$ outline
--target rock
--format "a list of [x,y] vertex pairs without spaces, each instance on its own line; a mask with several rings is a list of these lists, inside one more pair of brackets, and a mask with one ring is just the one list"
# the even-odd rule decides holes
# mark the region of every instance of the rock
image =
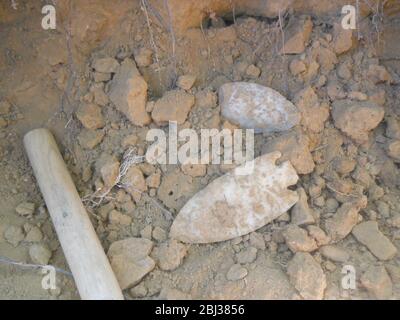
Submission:
[[141,237],[147,239],[151,240],[152,238],[152,227],[151,225],[147,225],[147,226],[143,228],[140,232]]
[[246,74],[248,77],[256,79],[257,78],[260,76],[261,72],[260,68],[252,64],[248,66],[246,70]]
[[153,57],[152,59],[153,53],[153,51],[147,48],[140,48],[134,58],[136,63],[139,67],[145,67],[150,66],[153,62]]
[[384,66],[374,65],[370,65],[367,74],[368,79],[372,80],[375,84],[383,83],[385,82],[389,82],[393,81],[391,76]]
[[228,271],[226,276],[227,280],[231,281],[235,281],[240,280],[246,277],[248,273],[247,269],[243,267],[239,264],[234,264]]
[[119,64],[117,60],[113,58],[101,58],[93,61],[92,66],[97,72],[106,73],[115,73],[117,70],[119,66]]
[[310,85],[308,87],[304,89],[297,93],[294,99],[295,104],[301,113],[301,124],[305,127],[314,132],[321,132],[324,128],[324,122],[328,119],[329,115],[329,107],[326,103],[319,104],[318,97]]
[[142,193],[147,191],[147,188],[146,181],[141,170],[137,167],[135,166],[131,166],[128,170],[124,177],[122,179],[122,183],[125,187],[128,193],[129,192],[136,202],[140,201]]
[[187,252],[187,249],[185,245],[175,240],[169,240],[169,241],[162,243],[156,247],[155,247],[153,251],[152,256],[156,261],[161,270],[170,271],[174,270],[180,266]]
[[147,177],[146,179],[146,183],[149,188],[158,188],[160,184],[161,180],[161,177],[160,173],[154,173]]
[[257,249],[253,247],[248,247],[236,254],[236,258],[238,263],[243,264],[251,263],[255,261],[257,257]]
[[48,247],[42,244],[33,244],[29,249],[29,254],[31,259],[33,263],[41,265],[47,265],[52,255],[51,251],[48,248]]
[[306,66],[304,62],[298,59],[293,59],[290,64],[289,67],[290,72],[295,76],[304,72],[307,70]]
[[101,143],[104,137],[105,133],[103,130],[89,130],[84,128],[80,133],[77,138],[81,146],[86,149],[92,149],[96,147],[99,143]]
[[303,252],[297,252],[292,259],[288,262],[287,272],[289,276],[290,281],[304,299],[311,300],[319,300],[323,299],[324,295],[324,291],[326,287],[326,277],[321,267],[314,259],[309,253]]
[[385,300],[391,298],[392,294],[392,283],[390,278],[387,272],[383,266],[370,266],[364,274],[360,278],[361,283],[368,291],[374,298],[379,299]]
[[110,156],[102,166],[100,170],[101,175],[105,186],[110,188],[114,186],[117,182],[119,173],[120,164],[118,160],[114,157]]
[[124,114],[132,123],[138,126],[144,126],[150,123],[151,119],[149,115],[146,111],[147,93],[147,84],[140,74],[134,62],[128,58],[123,61],[121,65],[110,84],[109,97],[118,110]]
[[43,235],[41,231],[38,227],[34,226],[27,232],[25,239],[25,241],[30,242],[38,242],[42,241],[43,237]]
[[109,212],[108,218],[110,223],[113,224],[119,225],[128,226],[132,223],[132,219],[130,216],[123,214],[116,210],[113,210]]
[[143,298],[147,295],[148,291],[146,287],[143,283],[140,283],[129,290],[129,292],[132,298]]
[[167,232],[163,229],[159,227],[155,227],[152,232],[152,238],[160,242],[165,241],[167,238]]
[[339,77],[346,80],[350,80],[352,77],[351,64],[348,62],[344,62],[339,65],[337,69],[337,73]]
[[263,235],[257,232],[252,232],[251,234],[250,232],[250,237],[249,242],[250,240],[250,245],[256,248],[261,250],[265,250],[266,248],[265,241]]
[[348,51],[352,48],[353,44],[353,40],[352,31],[351,29],[344,29],[341,24],[337,23],[334,24],[333,37],[333,46],[335,53],[339,55]]
[[11,105],[8,101],[4,100],[0,101],[0,115],[8,115],[11,111]]
[[180,88],[184,90],[190,90],[193,86],[196,80],[196,76],[189,74],[185,75],[183,75],[178,78],[177,82],[177,86]]
[[[229,240],[249,233],[263,226],[281,215],[297,202],[298,196],[296,192],[291,191],[286,188],[297,182],[298,177],[294,169],[288,161],[276,167],[275,162],[280,156],[280,152],[274,152],[262,156],[212,181],[207,187],[196,194],[181,210],[175,219],[171,228],[170,237],[189,243],[208,243]],[[240,172],[246,165],[252,169]]]
[[102,83],[98,83],[91,86],[90,91],[93,95],[94,99],[94,103],[102,107],[108,105],[109,101],[109,99],[107,95],[105,94],[104,89],[104,84]]
[[17,247],[22,240],[23,240],[25,236],[22,228],[20,227],[15,226],[11,226],[7,228],[4,233],[4,237],[6,241],[15,247]]
[[356,164],[357,164],[355,160],[343,157],[336,157],[332,162],[333,168],[334,166],[335,171],[342,175],[347,174],[351,172],[355,169]]
[[291,210],[291,222],[292,224],[301,226],[304,225],[316,223],[315,222],[314,216],[312,210],[309,206],[307,200],[307,196],[303,188],[299,188],[297,191],[299,196],[299,201],[295,204]]
[[300,251],[305,252],[309,252],[313,251],[317,249],[317,245],[314,239],[308,236],[307,231],[295,225],[290,224],[282,233],[287,245],[292,252],[296,252]]
[[327,48],[322,47],[314,49],[316,50],[316,54],[317,62],[320,64],[321,68],[321,73],[325,75],[326,75],[334,69],[336,64],[338,63],[338,60],[335,53],[329,49]]
[[35,210],[35,204],[30,202],[22,202],[24,203],[20,203],[15,209],[18,214],[24,217],[31,217],[33,214]]
[[360,205],[351,202],[347,202],[342,204],[333,217],[329,218],[325,221],[325,229],[327,233],[330,237],[333,242],[337,242],[343,239],[351,232],[353,228],[358,222],[359,217],[358,213],[360,209]]
[[318,246],[320,246],[328,244],[330,241],[331,240],[329,236],[327,236],[325,232],[320,228],[316,226],[312,225],[308,225],[307,228],[309,234],[316,242]]
[[347,94],[347,96],[348,98],[353,100],[364,101],[368,100],[368,96],[366,94],[359,91],[352,91]]
[[288,26],[285,32],[285,38],[287,39],[281,51],[285,54],[299,54],[303,52],[310,38],[311,33],[313,28],[313,24],[310,18],[307,17],[298,21],[290,21]]
[[386,136],[390,138],[400,140],[400,121],[399,121],[393,117],[390,117],[386,119],[387,126],[386,131]]
[[394,159],[395,162],[400,162],[400,140],[396,140],[392,141],[389,141],[386,146],[387,154]]
[[240,82],[234,82],[222,85],[219,90],[219,103],[221,107],[221,112],[223,117],[231,122],[239,124],[243,128],[254,129],[256,133],[263,132],[271,132],[286,131],[299,123],[300,119],[300,115],[296,107],[279,93],[271,88],[262,86],[254,83]]
[[110,80],[111,78],[111,74],[109,73],[94,72],[93,75],[93,80],[97,83],[102,82],[106,82]]
[[309,149],[309,140],[307,136],[298,131],[294,131],[282,135],[266,143],[262,148],[262,153],[267,153],[275,151],[281,152],[282,156],[281,161],[289,160],[293,166],[296,170],[298,174],[307,174],[313,171],[315,166],[312,155]]
[[387,260],[391,259],[396,255],[397,251],[396,247],[392,243],[387,237],[380,232],[378,225],[376,221],[367,221],[359,224],[353,229],[352,233],[356,238],[360,242],[366,246],[378,259],[383,260]]
[[365,143],[368,139],[368,132],[377,127],[383,118],[384,114],[384,108],[368,101],[363,102],[348,100],[333,101],[333,110],[332,115],[336,127],[358,143]]
[[154,269],[155,265],[155,261],[148,256],[152,249],[153,245],[151,241],[143,238],[128,238],[123,240],[117,241],[111,244],[107,254],[110,260],[111,265],[114,272],[120,285],[122,290],[132,287],[139,283],[145,275]]
[[158,99],[155,103],[154,108],[151,115],[153,119],[156,123],[161,125],[165,124],[169,121],[175,121],[179,124],[183,124],[185,121],[189,112],[193,106],[195,101],[194,96],[182,90],[172,90],[165,93],[162,98]]
[[332,245],[328,245],[321,247],[319,250],[322,256],[333,261],[338,262],[346,262],[349,260],[350,256],[346,251],[336,246]]
[[82,104],[77,111],[76,114],[77,117],[84,127],[91,130],[99,129],[105,126],[105,122],[101,111],[101,108],[94,104]]

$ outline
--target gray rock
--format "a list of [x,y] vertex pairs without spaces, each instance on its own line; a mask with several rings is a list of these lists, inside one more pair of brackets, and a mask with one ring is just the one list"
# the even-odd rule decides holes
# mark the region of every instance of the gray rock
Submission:
[[17,226],[11,226],[7,228],[4,233],[4,237],[6,241],[15,247],[24,239],[24,233],[22,228]]
[[47,265],[50,259],[52,254],[50,250],[45,245],[39,244],[33,244],[29,249],[29,254],[33,263],[41,265]]
[[234,264],[228,271],[226,276],[228,280],[233,281],[239,280],[242,279],[247,276],[248,272],[246,268],[243,267],[239,264]]
[[25,217],[29,217],[32,216],[35,210],[35,204],[30,202],[26,202],[19,204],[15,209],[18,214]]
[[397,251],[396,247],[392,243],[386,236],[382,234],[380,230],[378,229],[378,225],[376,221],[366,221],[368,222],[363,222],[354,227],[352,232],[356,239],[367,247],[378,259],[383,260],[388,260],[392,258],[396,255]]
[[219,90],[219,103],[221,107],[222,116],[232,122],[239,124],[242,128],[255,129],[255,133],[264,132],[278,132],[288,130],[300,122],[300,114],[295,106],[278,92],[273,89],[253,83],[241,82],[235,82],[222,85]]
[[347,262],[350,257],[348,253],[344,250],[336,246],[332,245],[327,245],[320,248],[320,253],[326,258],[336,262]]
[[360,280],[362,285],[366,288],[373,298],[380,299],[388,299],[392,296],[392,292],[393,286],[390,278],[384,266],[370,266],[364,274],[362,275]]
[[315,223],[315,221],[312,210],[309,206],[307,200],[307,196],[303,188],[300,188],[297,190],[299,195],[299,200],[294,206],[291,210],[291,223],[297,225],[306,225]]

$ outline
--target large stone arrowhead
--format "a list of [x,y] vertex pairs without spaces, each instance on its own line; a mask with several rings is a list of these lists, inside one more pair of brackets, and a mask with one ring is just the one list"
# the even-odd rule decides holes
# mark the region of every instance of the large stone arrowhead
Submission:
[[294,105],[278,92],[274,89],[253,83],[241,82],[233,82],[222,85],[219,90],[219,103],[221,107],[221,112],[223,117],[230,121],[240,125],[243,128],[250,129],[254,129],[256,133],[265,132],[265,133],[286,131],[300,123],[300,114],[295,105]]
[[[282,155],[277,151],[259,157],[250,162],[235,169],[210,183],[207,187],[199,192],[186,203],[177,216],[171,228],[170,237],[188,243],[209,243],[223,241],[247,234],[261,227],[275,219],[292,207],[298,200],[297,193],[286,188],[296,183],[298,179],[297,173],[288,160],[278,166],[274,163]],[[247,175],[237,175],[238,169],[242,170],[245,166],[253,163],[253,170],[249,170]]]

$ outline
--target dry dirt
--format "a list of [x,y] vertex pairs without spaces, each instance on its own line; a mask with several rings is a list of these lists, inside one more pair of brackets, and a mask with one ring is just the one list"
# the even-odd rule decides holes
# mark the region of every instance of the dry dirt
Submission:
[[[68,271],[67,264],[22,145],[23,134],[34,128],[47,127],[53,132],[80,194],[85,201],[93,224],[106,252],[112,243],[132,237],[148,238],[155,245],[150,255],[156,265],[146,276],[124,290],[126,299],[376,299],[400,299],[400,293],[400,150],[400,48],[398,37],[400,30],[400,7],[398,1],[359,1],[360,15],[357,29],[346,33],[340,28],[342,1],[278,1],[272,1],[270,6],[260,8],[260,1],[56,1],[49,1],[57,10],[57,30],[41,29],[41,1],[0,1],[0,299],[79,299],[72,276],[57,273],[57,290],[42,290],[40,270],[28,266],[12,265],[9,260],[30,264],[49,264]],[[234,81],[254,82],[275,89],[297,106],[301,113],[301,123],[290,131],[272,134],[257,134],[255,138],[256,155],[278,150],[292,163],[300,177],[297,186],[301,198],[296,206],[273,222],[248,235],[216,244],[185,245],[167,239],[173,218],[191,197],[228,169],[222,165],[193,166],[137,164],[121,181],[133,183],[135,188],[114,185],[116,171],[126,151],[132,146],[138,154],[144,154],[150,144],[144,139],[149,128],[165,128],[164,121],[177,119],[181,128],[233,128],[221,115],[217,92],[220,85]],[[143,105],[133,124],[129,119],[129,107],[115,107],[121,93],[111,94],[116,85],[115,67],[127,60],[136,63],[137,103]],[[352,265],[356,272],[356,289],[345,290],[342,286],[342,267]],[[112,187],[102,202],[89,196]],[[170,95],[180,102],[176,105],[169,104]]]

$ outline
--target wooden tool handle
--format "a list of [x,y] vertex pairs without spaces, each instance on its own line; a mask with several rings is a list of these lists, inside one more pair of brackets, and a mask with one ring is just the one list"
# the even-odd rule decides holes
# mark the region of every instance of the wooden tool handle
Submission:
[[24,138],[24,144],[37,181],[45,201],[67,261],[72,273],[81,298],[85,300],[112,299],[118,300],[123,299],[121,290],[100,242],[91,223],[74,184],[52,135],[47,129],[36,129],[27,133]]

